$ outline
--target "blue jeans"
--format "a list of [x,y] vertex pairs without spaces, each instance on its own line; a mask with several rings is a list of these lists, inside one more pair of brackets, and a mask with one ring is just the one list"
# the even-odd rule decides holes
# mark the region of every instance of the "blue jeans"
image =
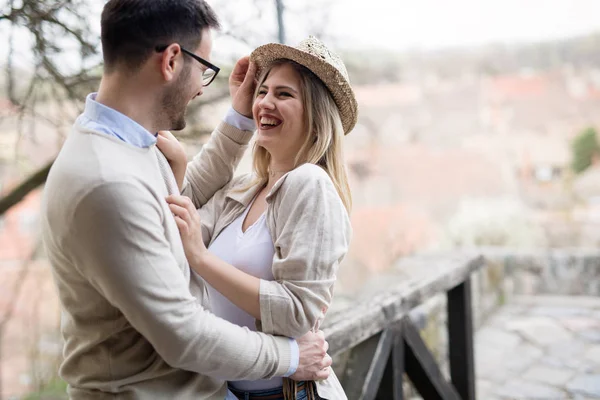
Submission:
[[[245,400],[250,399],[250,396],[257,397],[270,396],[279,395],[281,396],[272,400],[283,400],[283,391],[282,387],[271,389],[259,390],[245,391],[236,389],[230,386],[229,390],[239,398]],[[296,400],[306,400],[308,395],[307,394],[306,388],[305,388],[297,392]]]

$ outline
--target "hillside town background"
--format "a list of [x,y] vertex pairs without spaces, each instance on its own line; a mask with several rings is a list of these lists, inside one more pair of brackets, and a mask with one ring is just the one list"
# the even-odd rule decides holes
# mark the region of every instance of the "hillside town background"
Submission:
[[[594,131],[600,128],[600,33],[575,38],[522,45],[496,45],[428,51],[354,51],[350,46],[339,49],[347,63],[361,112],[357,127],[346,139],[345,148],[354,202],[352,221],[354,232],[351,250],[342,265],[336,291],[346,294],[358,290],[369,277],[387,270],[397,259],[427,251],[483,246],[537,249],[575,247],[597,248],[600,243],[600,159]],[[27,394],[65,390],[56,373],[61,351],[59,307],[49,267],[39,240],[39,213],[42,188],[35,189],[0,217],[0,398],[20,398]],[[0,197],[11,192],[16,186],[55,157],[84,101],[66,97],[59,85],[46,78],[37,85],[34,105],[28,102],[27,111],[9,96],[9,86],[16,82],[15,94],[26,90],[34,71],[22,69],[13,83],[0,74]],[[222,80],[205,103],[191,110],[192,124],[180,135],[190,157],[197,153],[228,105]],[[578,139],[588,140],[584,157],[576,154]],[[238,173],[250,171],[250,151],[241,163]],[[579,156],[590,160],[583,169],[572,168]]]

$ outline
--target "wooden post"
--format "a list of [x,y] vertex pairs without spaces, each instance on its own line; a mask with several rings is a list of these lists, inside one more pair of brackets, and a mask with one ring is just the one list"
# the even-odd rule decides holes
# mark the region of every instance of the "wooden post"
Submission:
[[433,356],[422,339],[418,330],[408,316],[403,318],[403,323],[402,327],[405,344],[405,365],[407,374],[414,386],[422,397],[426,400],[460,400],[460,396],[452,385],[445,380]]
[[475,389],[475,374],[474,357],[473,330],[470,277],[467,277],[463,283],[448,291],[447,298],[448,324],[448,337],[449,357],[451,377],[452,382],[463,400],[475,400],[476,396]]

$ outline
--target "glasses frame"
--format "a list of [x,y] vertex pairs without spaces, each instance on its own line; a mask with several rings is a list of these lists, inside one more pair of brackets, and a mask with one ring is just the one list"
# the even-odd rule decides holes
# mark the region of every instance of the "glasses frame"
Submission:
[[[209,69],[213,70],[215,73],[207,84],[203,83],[203,87],[207,87],[214,81],[220,70],[220,68],[199,56],[188,50],[180,46],[181,51],[194,59]],[[158,53],[165,51],[168,45],[164,45],[162,46],[156,46],[155,51],[160,52]]]

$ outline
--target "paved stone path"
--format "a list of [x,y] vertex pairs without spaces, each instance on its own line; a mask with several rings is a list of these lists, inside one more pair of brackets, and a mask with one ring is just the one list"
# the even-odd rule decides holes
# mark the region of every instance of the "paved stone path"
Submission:
[[477,332],[475,338],[475,349],[477,380],[477,398],[481,400],[536,399],[550,400],[559,399],[572,399],[577,400],[600,399],[600,298],[582,297],[554,297],[534,296],[516,298],[497,312]]

